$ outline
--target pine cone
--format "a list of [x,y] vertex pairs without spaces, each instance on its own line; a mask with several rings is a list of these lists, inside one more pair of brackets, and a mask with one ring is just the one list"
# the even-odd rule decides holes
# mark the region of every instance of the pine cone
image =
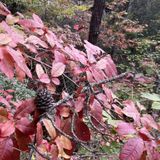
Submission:
[[53,104],[54,100],[50,92],[46,89],[39,89],[37,90],[37,94],[35,100],[35,101],[37,108],[38,109],[43,111],[47,111],[47,109],[51,108]]

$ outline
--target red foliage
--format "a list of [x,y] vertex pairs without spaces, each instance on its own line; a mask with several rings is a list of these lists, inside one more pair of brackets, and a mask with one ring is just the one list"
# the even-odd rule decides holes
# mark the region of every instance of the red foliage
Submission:
[[[134,102],[127,100],[122,104],[123,108],[114,101],[115,96],[105,83],[125,76],[127,74],[117,75],[116,67],[110,55],[106,55],[103,50],[98,47],[91,44],[85,40],[85,51],[80,51],[73,46],[65,43],[52,32],[49,28],[45,27],[42,21],[37,15],[33,14],[32,19],[25,19],[14,17],[0,2],[0,14],[5,15],[7,20],[0,22],[1,33],[0,36],[0,69],[9,79],[15,76],[22,81],[26,77],[32,78],[33,80],[41,82],[42,86],[48,88],[56,95],[56,90],[62,87],[62,92],[58,93],[59,94],[57,102],[53,103],[53,107],[48,110],[45,114],[41,113],[37,109],[33,99],[26,100],[21,102],[16,105],[12,101],[12,97],[9,92],[1,90],[4,96],[0,96],[0,101],[6,108],[0,107],[0,160],[20,159],[19,150],[29,152],[30,148],[35,154],[36,159],[56,159],[58,156],[69,160],[74,150],[74,146],[78,143],[83,146],[88,144],[92,138],[93,133],[92,128],[96,129],[100,133],[105,134],[109,132],[102,115],[103,111],[110,113],[114,107],[115,113],[123,120],[118,125],[116,129],[119,134],[121,139],[125,139],[129,135],[133,136],[124,145],[120,154],[120,160],[139,160],[145,153],[152,159],[156,159],[152,157],[160,157],[159,153],[156,149],[159,144],[157,139],[151,133],[153,129],[158,130],[159,126],[150,115],[145,114],[141,115]],[[67,86],[62,86],[64,77],[72,84],[76,87],[69,96]],[[128,123],[122,118],[124,115],[133,119],[133,122]],[[34,64],[35,68],[32,69],[31,62]]]

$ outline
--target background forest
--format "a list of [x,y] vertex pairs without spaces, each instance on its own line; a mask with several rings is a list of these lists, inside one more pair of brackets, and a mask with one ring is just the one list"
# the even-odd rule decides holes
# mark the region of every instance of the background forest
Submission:
[[77,160],[81,159],[96,160],[108,160],[112,159],[117,160],[160,160],[160,154],[160,49],[160,0],[113,0],[1,0],[0,5],[0,122],[0,160],[36,160],[61,160],[66,159]]

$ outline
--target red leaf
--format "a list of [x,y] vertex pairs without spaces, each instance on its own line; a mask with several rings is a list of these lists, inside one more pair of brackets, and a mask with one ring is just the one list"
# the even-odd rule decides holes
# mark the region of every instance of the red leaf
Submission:
[[122,108],[121,108],[115,104],[112,104],[112,106],[114,110],[114,112],[123,117],[123,112]]
[[19,119],[23,117],[27,117],[25,116],[31,113],[35,110],[35,106],[34,101],[33,99],[28,99],[30,100],[26,100],[22,102],[22,103],[18,108],[14,116],[14,118]]
[[[20,151],[19,150],[17,150],[19,148],[19,146],[18,147],[17,140],[15,139],[15,137],[12,137],[12,141],[13,141],[13,147],[14,147],[13,154],[12,154],[12,160],[20,160]],[[16,149],[17,148],[17,149]]]
[[78,112],[79,112],[83,109],[84,105],[84,97],[78,97],[74,105],[75,107],[75,111]]
[[42,143],[43,137],[43,131],[41,123],[38,122],[37,125],[36,140],[37,146],[38,146]]
[[81,140],[86,141],[90,141],[91,135],[90,137],[90,132],[88,127],[84,122],[79,119],[78,118],[75,122],[75,133],[77,137]]
[[24,71],[16,64],[15,63],[16,75],[17,79],[22,82],[24,81],[22,80],[24,80],[26,75]]
[[133,125],[131,123],[121,122],[119,123],[118,124],[118,125],[116,129],[116,131],[117,131],[119,135],[123,136],[136,133],[136,130],[135,130]]
[[104,91],[107,98],[107,100],[109,103],[113,101],[113,94],[112,90],[107,87],[106,85],[102,85],[102,87]]
[[145,127],[144,127],[140,129],[139,132],[140,137],[145,141],[150,141],[154,139],[154,137],[152,137],[152,136],[149,132]]
[[0,26],[4,29],[2,30],[6,31],[11,38],[12,40],[10,44],[10,46],[15,47],[17,46],[17,43],[23,44],[24,43],[24,39],[23,35],[18,32],[17,32],[10,27],[5,21],[2,21],[0,24]]
[[60,137],[59,135],[56,139],[57,142],[58,140],[61,144],[61,147],[65,149],[70,150],[72,149],[72,145],[70,140],[66,137],[62,135]]
[[109,103],[109,99],[107,99],[106,95],[102,93],[100,93],[95,96],[97,97],[100,102],[101,100],[101,104],[102,102],[106,108],[109,109],[111,108],[111,105]]
[[40,64],[36,64],[36,71],[37,75],[41,82],[46,83],[46,84],[50,83],[50,80],[47,74],[46,75],[41,65]]
[[7,77],[11,79],[12,77],[13,79],[14,73],[14,62],[12,58],[8,53],[5,47],[1,47],[0,50],[0,69]]
[[34,21],[38,24],[39,24],[40,27],[37,28],[43,28],[44,26],[44,25],[41,19],[38,15],[34,14],[32,16]]
[[80,25],[76,24],[73,26],[74,29],[78,31],[79,30],[79,26]]
[[2,2],[0,2],[0,15],[8,16],[6,15],[11,14],[11,12],[4,6]]
[[69,156],[64,152],[64,148],[66,148],[70,150],[72,149],[72,147],[71,143],[69,139],[63,136],[59,137],[61,136],[58,136],[55,141],[58,148],[58,157],[62,157],[66,159],[69,159],[71,157]]
[[25,62],[25,61],[24,57],[23,57],[21,52],[19,51],[17,51],[11,48],[12,47],[7,47],[7,50],[8,52],[12,57],[17,64],[28,76],[28,77],[32,78],[32,75],[30,71]]
[[92,63],[96,63],[96,58],[95,58],[93,53],[91,53],[93,52],[89,50],[91,49],[87,49],[87,57],[89,62]]
[[35,131],[35,127],[34,123],[29,120],[27,119],[29,118],[24,117],[19,120],[17,120],[16,124],[16,128],[20,131],[26,135],[32,135]]
[[127,107],[124,107],[123,112],[126,116],[133,118],[136,123],[137,121],[137,124],[139,124],[140,118],[140,114],[136,108],[134,102],[130,100],[127,100],[122,103]]
[[117,75],[117,71],[116,66],[113,61],[110,55],[106,55],[108,56],[104,56],[106,57],[101,59],[97,62],[96,66],[100,69],[104,69],[106,74],[108,77],[112,77]]
[[64,64],[66,63],[66,59],[64,55],[65,54],[63,54],[56,50],[55,52],[54,50],[54,54],[55,62],[60,62]]
[[18,130],[16,129],[15,133],[16,135],[16,139],[20,150],[24,151],[28,151],[29,150],[28,145],[28,144],[32,142],[30,136],[24,134]]
[[41,28],[42,26],[42,24],[38,23],[40,22],[35,21],[32,19],[21,19],[17,22],[24,27],[24,28],[29,29]]
[[95,99],[94,98],[93,104],[90,104],[90,107],[91,111],[90,111],[92,116],[95,117],[92,119],[96,118],[96,120],[92,122],[96,123],[94,124],[97,125],[97,123],[102,121],[102,107],[100,103]]
[[91,65],[93,66],[89,67],[90,72],[91,70],[92,75],[97,82],[98,82],[105,79],[106,78],[104,72],[97,68],[95,67],[97,66]]
[[53,62],[52,64],[52,68],[51,73],[52,77],[58,77],[62,75],[64,73],[65,69],[66,66],[62,63],[60,62],[56,62],[58,63]]
[[4,123],[0,123],[0,137],[6,137],[10,136],[14,133],[15,129],[14,122],[10,121],[8,121]]
[[11,48],[12,47],[7,47],[7,50],[8,52],[12,57],[17,64],[28,76],[28,77],[32,78],[32,75],[30,71],[25,62],[25,61],[24,57],[23,57],[21,52],[19,51],[17,51]]
[[131,138],[133,139],[129,139],[124,145],[121,151],[120,156],[119,155],[120,160],[140,160],[141,157],[143,153],[144,149],[144,143],[142,139],[140,138]]
[[53,32],[49,31],[45,34],[45,36],[47,40],[47,41],[51,47],[53,47],[57,46],[59,48],[63,48],[62,44],[60,43],[60,39],[59,41],[57,37]]
[[59,113],[61,117],[66,117],[67,118],[70,114],[70,108],[65,106],[59,106],[58,110],[59,110],[60,113]]
[[33,35],[30,35],[26,40],[27,42],[31,44],[38,45],[44,48],[48,48],[48,44],[47,46],[46,42],[43,41],[39,38]]
[[90,51],[90,54],[97,55],[101,54],[99,53],[104,53],[104,51],[100,48],[90,43],[86,40],[84,41],[85,43],[85,45],[84,45],[87,52],[88,54]]
[[91,72],[90,71],[86,71],[87,79],[90,83],[94,83],[95,81]]
[[0,139],[0,160],[13,160],[13,142],[10,138],[6,138],[4,139]]
[[157,130],[158,130],[158,126],[156,122],[154,120],[152,116],[148,114],[144,114],[142,118],[141,116],[141,122],[143,125],[144,126],[148,129],[149,129],[149,130],[153,128]]
[[84,65],[87,65],[87,59],[85,53],[80,51],[73,47],[75,46],[71,45],[68,47],[67,45],[64,49],[64,51],[70,58],[71,59],[75,61],[80,62]]
[[57,78],[52,78],[52,82],[56,85],[59,85],[60,83],[59,79]]
[[[106,66],[105,71],[107,75],[108,77],[115,76],[117,75],[117,71],[116,66],[112,59],[110,55],[108,55],[104,58],[106,58]],[[107,74],[107,73],[108,73],[109,74]]]

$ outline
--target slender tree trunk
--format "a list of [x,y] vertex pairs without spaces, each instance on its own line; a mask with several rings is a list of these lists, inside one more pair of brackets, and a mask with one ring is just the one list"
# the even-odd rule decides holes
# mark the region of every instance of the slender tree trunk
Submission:
[[105,8],[105,1],[107,0],[94,0],[94,4],[92,12],[92,15],[90,23],[89,37],[88,41],[92,43],[92,44],[96,44],[97,42],[98,37],[100,30],[101,19],[102,19],[103,12]]

